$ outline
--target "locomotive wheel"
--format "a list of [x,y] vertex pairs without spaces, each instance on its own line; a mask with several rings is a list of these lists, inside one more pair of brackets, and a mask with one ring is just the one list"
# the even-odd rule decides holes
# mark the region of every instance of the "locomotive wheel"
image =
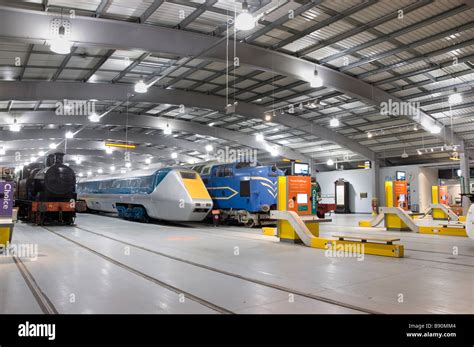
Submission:
[[150,223],[150,219],[148,215],[146,213],[140,220],[140,222],[145,223]]
[[143,214],[141,218],[138,220],[143,223],[148,223],[150,222],[150,218],[147,213],[145,209],[144,208],[140,208],[143,210]]
[[43,225],[44,221],[44,217],[41,212],[36,212],[34,216],[34,222],[35,224],[41,226],[39,225]]
[[64,224],[67,225],[73,225],[75,220],[74,217],[70,216],[66,216],[68,217],[64,218]]
[[252,218],[250,218],[245,224],[246,227],[250,228],[254,228],[256,225],[256,223],[254,219]]

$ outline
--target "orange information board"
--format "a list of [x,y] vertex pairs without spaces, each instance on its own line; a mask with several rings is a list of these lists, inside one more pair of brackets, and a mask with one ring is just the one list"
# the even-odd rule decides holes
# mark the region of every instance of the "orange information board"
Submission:
[[307,215],[311,214],[311,176],[287,176],[287,188],[288,192],[287,195],[288,199],[287,208],[290,211],[294,211],[301,215]]
[[439,203],[442,204],[448,205],[449,203],[448,191],[448,187],[446,186],[439,186]]
[[408,210],[408,193],[407,182],[405,181],[394,181],[393,183],[394,195],[394,207],[399,207],[405,210]]

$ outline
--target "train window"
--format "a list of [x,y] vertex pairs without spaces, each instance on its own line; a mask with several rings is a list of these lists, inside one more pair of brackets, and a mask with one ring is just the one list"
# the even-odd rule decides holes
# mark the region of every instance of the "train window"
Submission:
[[204,167],[202,170],[201,175],[209,175],[211,170],[211,166],[206,166],[208,167]]
[[233,171],[232,166],[225,166],[224,172],[224,176],[226,177],[233,176]]
[[167,168],[165,169],[161,169],[156,172],[155,181],[155,186],[158,186],[159,184],[171,170],[172,169]]
[[217,168],[216,176],[219,177],[224,177],[224,166],[221,166]]
[[236,169],[246,168],[251,167],[251,163],[249,162],[238,162],[236,165]]
[[196,173],[192,172],[180,171],[180,174],[183,179],[196,179]]
[[240,196],[243,197],[249,197],[250,195],[250,181],[240,181]]
[[111,188],[112,184],[112,181],[108,180],[109,181],[101,181],[99,184],[99,189],[101,190]]
[[122,180],[120,180],[119,183],[119,187],[121,188],[125,188],[130,187],[130,180],[124,179]]
[[144,177],[140,178],[139,187],[144,188],[150,188],[152,184],[152,177],[150,176],[146,176],[148,177]]

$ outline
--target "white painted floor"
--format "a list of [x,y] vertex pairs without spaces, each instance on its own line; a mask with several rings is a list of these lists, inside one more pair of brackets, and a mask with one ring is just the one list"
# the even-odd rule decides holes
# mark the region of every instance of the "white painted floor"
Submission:
[[[326,236],[336,233],[378,234],[400,236],[405,248],[405,258],[401,259],[366,255],[363,259],[327,257],[324,251],[299,245],[280,243],[275,237],[263,236],[259,229],[222,226],[216,228],[198,223],[173,225],[169,224],[142,224],[105,216],[82,214],[76,220],[77,227],[48,227],[49,231],[42,228],[20,223],[15,226],[13,242],[17,244],[38,244],[38,259],[20,257],[39,288],[59,313],[345,313],[474,313],[474,241],[467,238],[416,234],[409,232],[388,232],[380,228],[374,229],[357,227],[359,219],[370,219],[369,215],[332,215],[333,222],[321,224],[321,235]],[[10,256],[0,256],[0,313],[41,313],[40,306]]]

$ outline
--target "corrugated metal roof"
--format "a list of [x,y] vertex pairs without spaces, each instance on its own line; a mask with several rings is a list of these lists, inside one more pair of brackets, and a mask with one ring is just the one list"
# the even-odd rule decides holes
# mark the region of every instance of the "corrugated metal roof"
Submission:
[[99,5],[101,1],[102,0],[75,0],[72,2],[69,0],[50,0],[49,3],[52,6],[62,7],[69,8],[73,7],[74,8],[91,11],[95,11]]

